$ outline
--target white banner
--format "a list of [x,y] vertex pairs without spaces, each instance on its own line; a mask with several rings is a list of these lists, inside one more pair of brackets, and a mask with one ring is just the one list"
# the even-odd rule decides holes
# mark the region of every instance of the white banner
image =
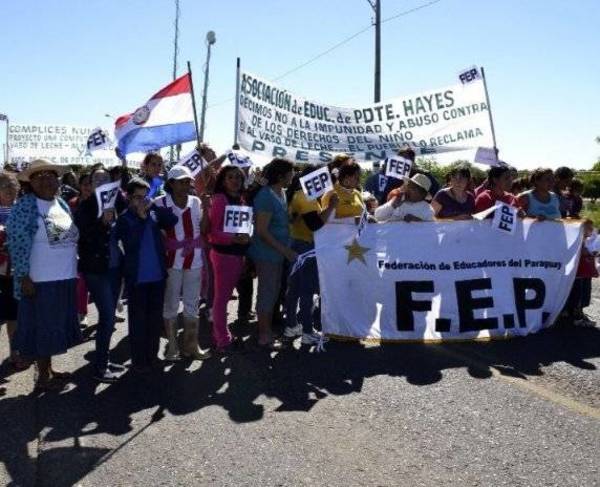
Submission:
[[102,128],[98,127],[92,131],[88,137],[86,145],[87,149],[86,155],[91,155],[94,151],[110,149],[111,145],[114,147],[114,145],[109,137],[105,131]]
[[321,295],[323,330],[327,333],[344,337],[426,341],[499,337],[531,334],[553,323],[565,303],[575,277],[582,237],[580,223],[538,222],[531,220],[518,220],[515,233],[510,239],[510,245],[492,228],[490,219],[483,221],[368,224],[357,242],[355,225],[329,224],[314,234],[315,238]]
[[[20,167],[25,167],[27,163],[35,159],[42,158],[56,164],[67,165],[92,165],[100,162],[107,167],[121,165],[121,161],[116,156],[114,152],[114,144],[111,140],[102,150],[96,150],[92,156],[88,151],[88,137],[98,128],[90,127],[81,127],[65,125],[10,124],[8,137],[10,150],[10,161]],[[108,133],[105,129],[103,133]]]
[[114,182],[105,184],[100,186],[96,188],[95,192],[96,198],[98,205],[98,219],[102,216],[103,212],[107,210],[115,208],[115,203],[117,198],[120,186],[120,181],[116,181]]
[[246,234],[251,235],[253,226],[253,208],[249,206],[231,205],[227,205],[225,208],[223,232],[238,234]]
[[336,152],[353,153],[358,160],[380,160],[395,154],[406,143],[418,153],[427,154],[493,145],[483,82],[480,78],[472,82],[356,108],[342,108],[304,99],[244,71],[240,76],[240,93],[238,103],[239,120],[237,128],[237,139],[241,148],[269,157],[284,157],[299,162],[321,163],[330,161]]
[[177,165],[185,166],[189,169],[193,177],[195,177],[206,167],[207,163],[198,151],[194,149],[180,160]]
[[237,166],[241,168],[251,167],[254,164],[248,155],[244,155],[237,151],[229,150],[226,154],[230,164]]

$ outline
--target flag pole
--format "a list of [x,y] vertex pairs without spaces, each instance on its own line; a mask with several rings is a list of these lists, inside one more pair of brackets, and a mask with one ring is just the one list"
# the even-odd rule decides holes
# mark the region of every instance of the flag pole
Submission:
[[485,94],[487,107],[492,135],[493,143],[493,147],[496,154],[496,158],[498,159],[498,155],[499,151],[497,145],[494,125],[491,107],[489,97],[487,85],[484,68],[483,66],[480,67],[484,86]]
[[200,139],[198,123],[195,98],[193,83],[193,78],[192,74],[191,65],[189,61],[187,61],[188,73],[190,77],[190,86],[194,118],[195,125],[197,140],[197,145],[200,146]]
[[240,59],[238,56],[236,64],[236,97],[235,104],[234,127],[234,146],[237,146],[238,142],[238,138],[237,136],[238,132],[239,118],[239,110],[240,88]]

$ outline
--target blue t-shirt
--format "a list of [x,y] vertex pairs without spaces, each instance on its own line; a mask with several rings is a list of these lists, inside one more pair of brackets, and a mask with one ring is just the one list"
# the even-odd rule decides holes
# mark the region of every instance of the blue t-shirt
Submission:
[[138,272],[137,284],[156,282],[163,279],[160,263],[152,231],[152,222],[149,216],[145,222],[143,234],[140,245]]
[[[289,229],[289,221],[287,203],[284,196],[278,196],[268,185],[259,191],[254,200],[254,211],[256,215],[259,212],[271,213],[271,217],[268,229],[272,236],[278,241],[287,246],[290,240]],[[249,251],[250,256],[255,260],[272,262],[277,263],[283,261],[284,257],[255,234]]]

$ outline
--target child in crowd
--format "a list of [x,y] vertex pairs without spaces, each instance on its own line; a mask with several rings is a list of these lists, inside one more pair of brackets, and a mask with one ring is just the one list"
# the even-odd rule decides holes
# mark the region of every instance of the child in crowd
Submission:
[[156,364],[162,325],[166,273],[165,251],[161,230],[167,231],[173,228],[179,219],[168,209],[155,206],[147,196],[151,186],[141,178],[134,178],[128,183],[127,190],[130,208],[117,220],[116,235],[123,245],[124,255],[124,273],[128,299],[128,313],[129,335],[132,362],[134,370],[141,373],[148,372],[152,366]]
[[581,253],[575,281],[567,302],[566,308],[575,326],[584,327],[594,327],[596,323],[592,320],[584,313],[584,309],[590,305],[591,301],[591,296],[592,278],[597,278],[599,274],[597,270],[595,261],[597,252],[588,247],[589,240],[592,236],[594,232],[593,222],[586,219],[583,225],[584,237],[584,241],[582,245]]
[[431,187],[431,183],[429,179],[426,175],[417,173],[411,178],[405,178],[401,193],[393,198],[385,204],[379,207],[375,212],[375,217],[379,222],[396,221],[403,221],[407,222],[418,221],[432,221],[434,217],[433,207],[425,201]]
[[582,181],[578,179],[573,179],[567,187],[566,193],[564,194],[565,200],[566,217],[578,219],[583,208],[583,201],[582,196],[584,185]]
[[362,195],[365,206],[366,209],[369,215],[374,216],[375,212],[379,205],[379,202],[377,198],[372,194],[368,192],[363,192]]

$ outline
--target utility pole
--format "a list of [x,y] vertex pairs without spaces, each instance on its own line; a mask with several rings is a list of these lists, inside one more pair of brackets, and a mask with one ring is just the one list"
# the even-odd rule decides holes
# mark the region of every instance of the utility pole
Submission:
[[375,52],[374,75],[374,102],[377,103],[381,101],[381,0],[367,0],[373,9],[375,14],[374,27],[375,25]]
[[[175,11],[174,34],[174,45],[173,62],[173,66],[172,77],[173,81],[177,78],[178,62],[179,25],[180,9],[179,0],[175,0]],[[170,163],[173,165],[175,156],[175,150],[173,146],[170,146]],[[176,149],[176,156],[178,160],[180,156],[180,147],[179,143]]]
[[207,94],[209,79],[209,71],[211,51],[211,46],[215,44],[216,40],[216,36],[214,31],[209,31],[206,36],[207,52],[204,75],[204,83],[202,99],[202,105],[201,118],[199,138],[199,142],[203,142],[204,133],[205,129],[205,119],[207,104]]

